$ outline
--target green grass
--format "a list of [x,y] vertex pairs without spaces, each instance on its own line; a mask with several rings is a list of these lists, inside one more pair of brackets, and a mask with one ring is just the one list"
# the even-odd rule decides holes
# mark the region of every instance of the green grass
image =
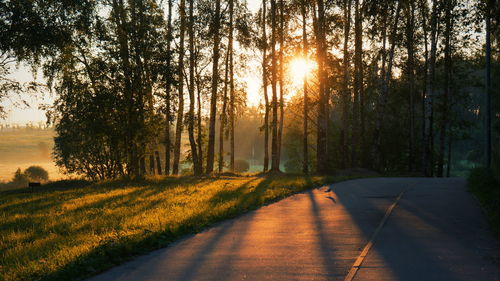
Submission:
[[[308,177],[288,175],[260,177],[256,176],[208,178],[160,178],[141,181],[115,181],[89,185],[84,182],[75,182],[57,183],[40,189],[33,193],[25,191],[10,191],[0,193],[0,280],[67,280],[78,279],[95,274],[138,255],[167,245],[184,235],[197,232],[219,221],[234,217],[303,190],[343,179],[327,177]],[[71,188],[74,183],[77,187]]]
[[493,231],[497,238],[500,239],[500,180],[496,178],[492,170],[485,168],[477,168],[471,170],[468,179],[468,188],[478,199],[483,209],[487,216]]

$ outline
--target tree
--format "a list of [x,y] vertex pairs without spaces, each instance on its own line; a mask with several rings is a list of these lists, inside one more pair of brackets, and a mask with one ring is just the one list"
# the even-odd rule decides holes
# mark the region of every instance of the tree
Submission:
[[193,162],[194,170],[194,175],[201,175],[202,171],[201,162],[198,155],[198,150],[194,134],[195,122],[195,112],[194,114],[195,106],[195,47],[194,38],[195,34],[194,29],[195,20],[194,15],[194,0],[189,0],[189,50],[190,54],[189,61],[189,92],[190,104],[188,116],[188,131],[191,150],[191,154]]
[[172,80],[173,80],[171,60],[172,62],[172,54],[171,45],[173,37],[172,16],[173,9],[172,8],[173,4],[173,0],[168,0],[168,8],[167,31],[167,35],[166,66],[166,70],[165,103],[165,119],[166,123],[165,130],[165,175],[170,175],[171,153],[172,146],[171,141],[171,101],[172,97],[171,92]]
[[486,10],[485,14],[486,34],[485,58],[486,64],[486,85],[485,89],[486,95],[486,147],[486,165],[489,169],[491,167],[492,159],[492,149],[491,118],[492,114],[491,97],[491,14],[490,14],[493,9],[493,0],[486,0],[487,2]]
[[215,139],[215,123],[216,119],[217,107],[217,100],[219,72],[218,73],[220,50],[219,51],[220,35],[220,31],[221,5],[220,0],[216,0],[215,7],[215,11],[213,15],[212,31],[213,33],[213,44],[212,67],[212,78],[210,106],[209,134],[208,139],[207,163],[206,170],[207,175],[213,173],[214,163]]
[[46,182],[49,180],[49,175],[47,171],[43,168],[39,166],[31,166],[25,170],[24,173],[31,181]]
[[[309,131],[308,124],[309,107],[308,94],[308,83],[307,76],[304,76],[303,87],[303,96],[304,102],[303,112],[304,116],[303,121],[303,166],[302,171],[305,175],[309,173],[309,164],[308,159],[309,155],[308,150],[308,129]],[[302,25],[302,55],[305,59],[308,55],[308,42],[306,29],[307,21],[307,13],[306,0],[302,0],[301,3]]]
[[263,170],[265,173],[268,169],[269,161],[269,117],[270,109],[268,93],[268,76],[267,67],[268,69],[267,60],[267,45],[266,22],[266,11],[267,5],[266,0],[263,0],[262,5],[262,55],[262,73],[264,100],[265,104],[264,115],[264,123],[263,127],[264,131],[264,161]]
[[317,0],[317,28],[316,37],[317,59],[318,69],[319,91],[317,122],[317,172],[325,175],[328,171],[328,158],[327,141],[328,131],[327,133],[328,125],[328,103],[329,99],[327,91],[327,66],[326,61],[327,59],[325,25],[325,19],[324,0]]
[[349,126],[348,122],[350,93],[349,88],[349,39],[351,20],[351,0],[344,0],[344,4],[343,8],[344,12],[343,22],[344,26],[344,34],[343,57],[343,72],[342,95],[342,127],[340,136],[341,162],[341,168],[347,168],[348,158],[348,132]]
[[271,153],[271,172],[277,172],[280,170],[279,165],[278,130],[278,105],[277,90],[278,76],[276,48],[277,26],[276,19],[277,15],[276,11],[277,7],[276,0],[271,0],[271,30],[272,28],[271,37],[271,76],[272,98],[272,121],[271,126],[272,130]]
[[184,116],[184,63],[185,41],[186,18],[185,9],[185,0],[180,0],[179,10],[180,20],[180,31],[179,48],[178,71],[179,78],[178,83],[178,106],[176,122],[176,127],[174,151],[173,174],[179,174],[179,166],[181,150],[181,140],[184,122],[183,118]]

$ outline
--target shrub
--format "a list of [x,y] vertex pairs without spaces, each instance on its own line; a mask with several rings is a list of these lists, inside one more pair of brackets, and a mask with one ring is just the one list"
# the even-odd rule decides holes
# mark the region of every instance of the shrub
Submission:
[[494,233],[500,238],[500,180],[495,177],[493,170],[485,168],[471,169],[468,180],[468,190],[474,193],[481,203],[483,209],[488,217]]
[[248,161],[241,159],[236,159],[234,164],[234,168],[235,172],[242,173],[242,172],[246,172],[249,170],[250,166],[250,165],[248,162]]
[[25,170],[24,173],[31,181],[43,182],[47,182],[49,178],[48,173],[45,169],[39,166],[31,166]]
[[471,170],[469,175],[468,182],[468,186],[469,190],[474,191],[485,192],[489,192],[500,187],[498,185],[498,180],[496,179],[492,170],[487,168],[476,168]]

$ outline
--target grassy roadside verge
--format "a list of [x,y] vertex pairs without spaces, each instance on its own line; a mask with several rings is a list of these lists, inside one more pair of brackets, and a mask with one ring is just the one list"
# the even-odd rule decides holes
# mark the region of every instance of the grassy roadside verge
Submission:
[[84,278],[123,262],[135,256],[163,247],[187,234],[195,233],[219,221],[237,216],[261,206],[313,187],[348,179],[348,177],[308,177],[288,175],[257,177],[184,178],[166,178],[132,182],[116,181],[72,188],[61,185],[42,189],[34,193],[23,191],[0,193],[0,280],[71,280]]
[[468,190],[474,194],[479,201],[489,221],[495,236],[500,240],[500,180],[496,178],[492,170],[485,168],[477,168],[472,170],[471,169],[468,179]]

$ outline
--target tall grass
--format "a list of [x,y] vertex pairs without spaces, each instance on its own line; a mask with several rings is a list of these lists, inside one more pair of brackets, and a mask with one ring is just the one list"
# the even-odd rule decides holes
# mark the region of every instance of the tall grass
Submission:
[[153,179],[142,181],[115,181],[74,188],[55,185],[49,188],[44,188],[34,193],[15,191],[0,193],[0,280],[64,280],[81,278],[97,273],[131,258],[132,257],[166,245],[184,235],[197,232],[210,225],[224,219],[230,218],[292,194],[333,180],[332,178],[318,177],[286,176],[264,177],[245,177],[195,178],[173,178]]

